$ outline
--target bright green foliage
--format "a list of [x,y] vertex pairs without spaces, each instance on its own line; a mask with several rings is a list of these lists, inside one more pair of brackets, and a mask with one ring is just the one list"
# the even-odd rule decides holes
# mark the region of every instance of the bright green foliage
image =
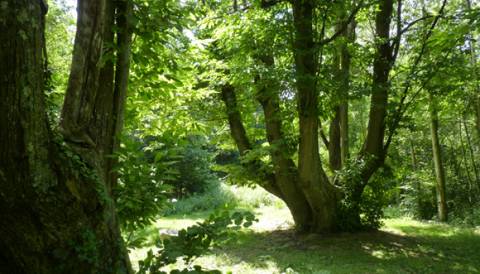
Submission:
[[49,108],[49,113],[52,118],[58,119],[61,106],[66,89],[68,80],[68,74],[70,70],[75,32],[75,19],[72,14],[72,7],[64,0],[56,0],[54,1],[49,1],[49,9],[46,18],[46,27],[45,34],[48,68],[47,75],[51,87],[47,89],[47,99]]
[[213,160],[213,151],[209,151],[206,140],[200,136],[189,136],[186,142],[180,143],[177,149],[179,152],[181,159],[174,165],[178,172],[178,178],[172,183],[175,193],[175,198],[182,198],[194,194],[199,194],[203,193],[209,189],[218,186],[218,180],[213,172],[211,167]]
[[[268,143],[265,133],[265,118],[257,99],[259,87],[267,87],[280,91],[280,109],[274,118],[283,120],[283,153],[297,162],[298,132],[297,95],[292,45],[294,36],[291,4],[285,1],[268,8],[261,8],[260,1],[237,1],[236,11],[232,1],[177,1],[135,0],[132,62],[122,144],[115,156],[118,160],[118,186],[114,189],[119,218],[130,246],[141,245],[134,232],[152,223],[159,214],[173,214],[221,208],[226,204],[233,207],[242,204],[220,187],[217,176],[225,176],[229,183],[250,186],[259,184],[257,175],[272,172],[273,167],[270,155],[277,147]],[[439,10],[442,1],[425,1],[427,18],[414,22],[423,16],[420,1],[402,1],[401,27],[410,27],[402,35],[397,59],[390,73],[386,139],[394,135],[385,165],[368,181],[359,203],[353,195],[353,185],[359,178],[366,159],[353,156],[362,149],[367,130],[372,77],[372,64],[377,43],[371,19],[379,5],[368,0],[354,19],[357,25],[355,41],[346,41],[345,37],[339,37],[331,43],[317,48],[318,73],[315,77],[319,96],[318,115],[322,132],[327,136],[334,108],[341,100],[348,99],[349,137],[351,156],[350,163],[337,173],[325,168],[333,183],[343,192],[340,214],[347,214],[358,207],[362,226],[379,229],[384,206],[389,205],[399,209],[406,215],[422,219],[434,219],[436,203],[428,113],[428,94],[433,94],[439,104],[440,135],[447,180],[447,197],[451,221],[479,226],[480,168],[480,137],[475,134],[474,98],[478,95],[479,81],[469,44],[471,40],[478,49],[479,19],[478,5],[467,11],[463,0],[449,1],[443,14],[429,37],[429,29]],[[53,117],[57,118],[67,81],[73,36],[73,18],[62,1],[50,1],[46,35],[49,65],[48,99],[52,108]],[[227,111],[220,100],[219,91],[227,83],[235,87],[239,110],[253,147],[245,156],[240,157],[231,138],[226,118]],[[314,22],[315,42],[332,35],[339,18],[352,9],[350,1],[315,1]],[[167,245],[162,260],[171,262],[180,252],[189,260],[209,247],[208,237],[215,238],[218,234],[207,235],[212,222],[187,231],[179,237],[199,246],[185,254]],[[334,68],[338,46],[345,43],[352,60],[347,99],[340,96]],[[345,215],[340,225],[344,231],[355,230],[353,216]],[[262,168],[253,175],[245,169],[244,163],[262,162]],[[216,174],[212,170],[215,155],[229,154],[229,161],[217,160]],[[258,58],[270,54],[275,60],[274,66],[267,66]],[[328,163],[328,148],[322,144],[319,150],[323,163]],[[397,30],[397,11],[393,11],[392,36]],[[151,255],[144,265],[156,265],[158,257]],[[185,198],[173,204],[169,198]]]
[[[242,227],[249,227],[256,220],[252,213],[248,212],[235,212],[231,214],[229,211],[220,211],[212,214],[203,222],[179,231],[178,236],[174,236],[166,239],[156,244],[160,249],[157,255],[154,255],[151,249],[148,253],[147,258],[139,262],[139,274],[146,273],[167,273],[160,270],[161,267],[175,263],[178,258],[182,258],[188,265],[192,260],[208,251],[212,245],[221,243],[228,239],[229,233],[228,229],[238,229]],[[194,265],[193,270],[185,269],[181,271],[173,271],[169,273],[222,273],[218,271],[209,271],[203,272],[202,268]]]
[[121,146],[116,155],[118,162],[116,170],[119,176],[119,181],[115,191],[116,203],[118,214],[125,232],[132,232],[137,229],[142,228],[154,221],[164,204],[172,188],[167,184],[176,178],[177,172],[173,166],[176,162],[164,154],[164,150],[153,150],[147,145],[137,140],[129,138],[124,138]]

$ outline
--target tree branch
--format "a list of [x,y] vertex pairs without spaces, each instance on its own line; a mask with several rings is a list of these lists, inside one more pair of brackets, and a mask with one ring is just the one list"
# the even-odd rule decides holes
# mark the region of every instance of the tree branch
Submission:
[[354,9],[347,19],[340,27],[331,37],[323,39],[317,43],[318,46],[322,46],[327,44],[333,41],[347,30],[348,26],[354,19],[357,13],[364,7],[363,2],[363,0],[354,8]]
[[[442,5],[437,16],[436,16],[429,29],[426,35],[420,51],[412,66],[411,72],[407,79],[407,83],[405,86],[399,105],[396,110],[393,122],[386,142],[384,146],[384,151],[386,151],[391,143],[393,138],[400,123],[400,122],[404,115],[410,104],[405,104],[406,99],[412,83],[412,76],[416,73],[415,70],[418,66],[422,59],[426,49],[427,43],[433,32],[433,31],[442,15],[446,6],[447,0],[443,0]],[[411,22],[407,28],[415,23],[425,19],[428,16],[426,16]],[[426,84],[429,80],[427,80],[422,87]],[[400,40],[399,38],[398,44]]]

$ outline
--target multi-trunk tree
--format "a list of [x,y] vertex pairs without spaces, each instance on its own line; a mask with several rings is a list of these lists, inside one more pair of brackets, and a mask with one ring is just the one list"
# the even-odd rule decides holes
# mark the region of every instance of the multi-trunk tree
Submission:
[[45,43],[45,15],[49,9],[45,1],[21,0],[0,1],[0,69],[2,76],[0,82],[1,95],[0,142],[0,232],[0,273],[131,273],[131,267],[119,230],[112,193],[116,178],[112,170],[113,161],[110,156],[118,144],[116,138],[122,127],[122,119],[128,78],[131,31],[130,20],[133,5],[129,0],[78,0],[78,17],[72,64],[59,130],[50,124],[46,113],[45,93],[48,80],[46,72],[48,65]]
[[[330,38],[315,39],[314,21],[315,3],[311,1],[293,1],[293,24],[294,36],[292,49],[295,63],[295,85],[299,126],[298,163],[288,154],[283,133],[282,122],[279,117],[280,85],[270,84],[257,84],[257,99],[262,106],[265,118],[266,136],[271,148],[271,157],[273,165],[273,172],[263,177],[267,183],[262,184],[268,190],[284,200],[291,211],[297,227],[300,231],[328,232],[343,229],[357,229],[361,226],[359,205],[363,189],[371,176],[383,163],[386,150],[384,142],[386,113],[389,87],[389,72],[394,61],[393,46],[390,36],[390,27],[393,10],[393,0],[380,1],[375,17],[377,42],[376,47],[376,54],[373,61],[373,72],[371,92],[371,105],[367,136],[364,146],[355,158],[363,164],[353,168],[359,168],[358,176],[346,178],[350,182],[339,182],[327,175],[319,153],[319,88],[317,84],[317,74],[319,67],[318,50],[340,35],[351,37],[353,17],[361,6],[352,6],[350,14],[339,21],[336,31]],[[339,53],[342,64],[337,70],[336,78],[345,81],[340,86],[343,97],[338,106],[331,131],[340,126],[343,119],[343,144],[333,146],[336,152],[331,157],[337,157],[341,161],[332,161],[334,170],[340,169],[341,163],[345,164],[349,148],[335,149],[348,143],[346,128],[346,114],[348,79],[349,58],[345,46],[340,46]],[[236,106],[235,87],[229,86],[222,89],[222,98],[226,105],[232,135],[242,155],[246,154],[253,148],[241,121],[241,115]],[[265,66],[274,66],[274,56],[263,56],[260,61]],[[342,208],[340,201],[348,195],[350,205]],[[338,142],[340,135],[336,136],[331,132],[331,142]],[[345,192],[338,185],[349,183],[349,188]],[[344,218],[349,218],[349,228],[344,227]],[[251,163],[250,168],[258,167],[258,160]]]
[[[289,98],[281,81],[276,82],[269,77],[254,76],[255,97],[262,108],[264,116],[265,139],[268,141],[272,168],[265,167],[265,162],[248,154],[255,149],[255,143],[247,133],[239,106],[238,96],[243,87],[230,84],[224,85],[220,91],[225,104],[232,137],[244,158],[243,165],[255,174],[261,186],[285,201],[293,216],[298,230],[302,231],[325,232],[360,229],[366,224],[361,217],[363,192],[372,176],[384,163],[388,149],[408,105],[403,99],[393,98],[400,92],[392,92],[390,74],[401,49],[402,35],[418,22],[427,20],[431,32],[439,20],[439,16],[423,18],[405,24],[401,15],[402,1],[384,0],[373,3],[358,1],[343,1],[343,12],[336,11],[330,28],[318,18],[328,18],[327,10],[318,7],[319,3],[313,1],[291,1],[292,11],[291,29],[292,33],[291,50],[294,62],[293,74],[295,78],[293,86],[296,102],[296,115],[298,119],[298,149],[294,154],[286,139],[285,128],[290,121],[282,121],[282,105]],[[350,69],[351,58],[347,44],[354,42],[355,16],[361,9],[372,6],[376,8],[369,11],[374,13],[373,50],[368,66],[371,71],[368,90],[370,99],[366,134],[360,149],[354,154],[350,153],[348,137],[348,98],[351,74]],[[326,73],[324,48],[337,39],[341,40],[335,48],[332,69],[334,91],[333,118],[330,122],[329,138],[320,131],[320,117],[327,103],[319,79],[319,73]],[[270,43],[256,45],[251,58],[261,71],[272,71],[280,57],[275,55]],[[325,163],[320,154],[320,138],[327,146],[330,160]],[[418,65],[423,55],[423,49],[430,35],[425,36],[418,52],[413,55],[417,61],[413,66]],[[261,8],[270,8],[276,1],[264,1]],[[409,88],[407,83],[401,87],[407,97]],[[258,54],[257,47],[265,47],[262,54]],[[379,224],[370,219],[369,226]],[[394,106],[388,106],[391,100],[396,101]],[[289,18],[286,14],[274,18]],[[365,26],[362,26],[365,40]],[[445,5],[444,1],[440,13]]]

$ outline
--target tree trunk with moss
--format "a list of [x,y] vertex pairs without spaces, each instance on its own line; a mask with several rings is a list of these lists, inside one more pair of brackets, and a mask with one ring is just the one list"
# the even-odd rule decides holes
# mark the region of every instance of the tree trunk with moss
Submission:
[[[105,162],[114,147],[112,140],[120,128],[116,122],[114,127],[97,121],[118,121],[123,107],[118,104],[126,90],[100,90],[99,77],[109,64],[100,69],[100,61],[104,53],[104,28],[112,29],[112,20],[107,20],[116,10],[117,14],[117,28],[128,36],[130,31],[126,24],[128,11],[132,7],[126,2],[79,0],[77,29],[70,77],[61,123],[63,136],[52,129],[47,117],[44,94],[46,61],[44,34],[45,16],[47,9],[45,1],[21,0],[0,1],[0,74],[0,90],[2,95],[0,110],[3,114],[0,119],[0,191],[0,273],[132,273],[127,253],[120,235],[108,177],[110,167]],[[128,64],[128,39],[118,39],[117,62]],[[98,111],[99,105],[113,110]],[[128,76],[125,72],[119,78]],[[103,96],[111,91],[113,95]]]

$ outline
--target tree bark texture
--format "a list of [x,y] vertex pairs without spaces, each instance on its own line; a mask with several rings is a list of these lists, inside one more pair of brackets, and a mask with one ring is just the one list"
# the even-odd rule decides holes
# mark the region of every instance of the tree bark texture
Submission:
[[[128,256],[119,233],[113,202],[102,174],[103,167],[97,165],[101,156],[97,150],[96,137],[86,130],[94,112],[94,104],[98,90],[99,62],[102,56],[103,32],[105,13],[105,1],[79,0],[77,32],[71,75],[63,113],[62,125],[64,129],[66,143],[50,129],[45,111],[44,88],[44,73],[45,65],[44,46],[45,1],[23,0],[0,1],[0,89],[2,96],[0,103],[0,141],[0,224],[0,273],[131,273]],[[112,101],[103,102],[112,105]]]

